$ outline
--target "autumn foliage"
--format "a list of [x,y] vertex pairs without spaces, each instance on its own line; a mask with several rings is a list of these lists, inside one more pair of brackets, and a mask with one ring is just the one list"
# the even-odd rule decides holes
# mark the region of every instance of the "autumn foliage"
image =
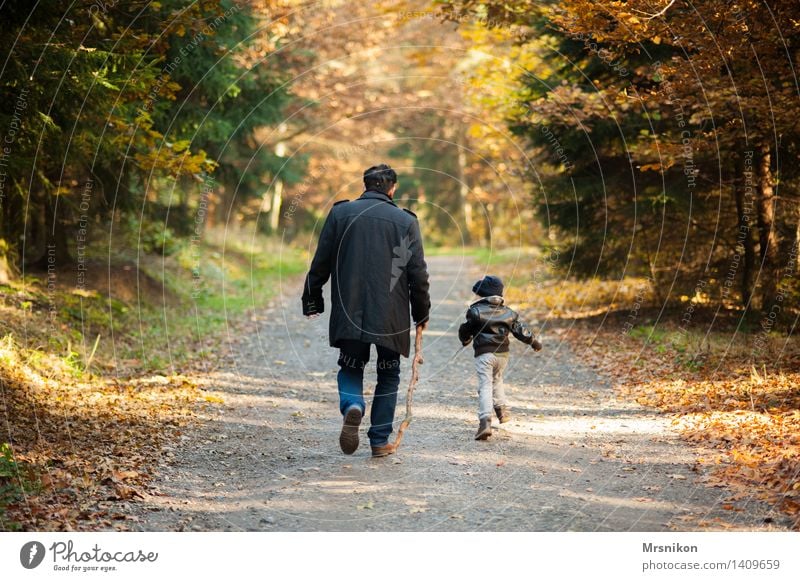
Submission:
[[[146,495],[149,475],[199,406],[213,402],[182,373],[191,359],[207,359],[219,349],[218,330],[277,288],[272,277],[295,248],[308,249],[332,203],[360,195],[363,168],[385,160],[399,169],[397,203],[417,212],[428,247],[479,247],[481,253],[536,245],[538,254],[507,273],[510,301],[553,323],[587,361],[614,379],[619,395],[674,415],[687,439],[716,450],[701,461],[712,468],[712,482],[732,486],[731,498],[762,497],[794,517],[800,512],[797,319],[800,314],[800,125],[800,3],[792,0],[393,0],[311,3],[300,0],[113,2],[11,1],[0,4],[3,63],[0,91],[0,413],[10,428],[0,445],[0,528],[126,528],[125,515],[113,505]],[[243,241],[265,234],[281,242],[239,253]],[[204,245],[215,231],[223,242]]]
[[115,529],[128,530],[131,517],[118,510],[118,501],[132,501],[147,494],[145,486],[163,455],[163,444],[175,441],[193,416],[194,405],[204,398],[196,385],[179,376],[115,380],[90,376],[79,378],[67,368],[62,360],[26,351],[7,336],[0,344],[0,385],[3,416],[10,421],[11,433],[4,473],[0,473],[0,486],[7,489],[0,518],[0,528],[7,530],[24,523],[25,528],[39,530]]
[[[507,292],[508,299],[547,323],[549,341],[566,341],[581,360],[610,380],[619,398],[633,398],[640,404],[663,411],[673,417],[676,430],[699,449],[696,469],[708,485],[726,487],[730,492],[725,508],[739,511],[750,500],[764,500],[794,518],[795,526],[800,527],[800,350],[793,337],[736,332],[738,320],[736,311],[714,313],[707,307],[685,304],[658,312],[645,280],[627,279],[616,281],[576,281],[557,277],[538,260],[527,259],[522,265],[495,267],[509,276],[527,270],[541,271],[535,283],[522,281]],[[687,325],[685,314],[692,307],[693,323]]]

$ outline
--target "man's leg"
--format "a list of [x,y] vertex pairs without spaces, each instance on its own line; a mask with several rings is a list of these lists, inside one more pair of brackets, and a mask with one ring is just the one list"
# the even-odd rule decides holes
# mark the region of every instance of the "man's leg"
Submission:
[[400,354],[377,345],[377,384],[371,410],[371,426],[368,432],[371,446],[376,447],[383,446],[388,443],[388,439],[393,430],[393,424],[400,379]]
[[363,396],[363,378],[364,368],[369,358],[370,345],[356,341],[346,341],[341,344],[339,360],[338,386],[340,401],[340,410],[344,417],[343,424],[339,439],[340,447],[345,454],[352,454],[357,450],[359,443],[358,431],[365,408]]
[[349,407],[356,405],[361,409],[362,415],[365,411],[365,402],[363,396],[363,381],[364,369],[369,359],[370,344],[358,341],[349,340],[341,342],[338,363],[340,368],[337,379],[340,402],[339,406],[341,414],[345,414]]

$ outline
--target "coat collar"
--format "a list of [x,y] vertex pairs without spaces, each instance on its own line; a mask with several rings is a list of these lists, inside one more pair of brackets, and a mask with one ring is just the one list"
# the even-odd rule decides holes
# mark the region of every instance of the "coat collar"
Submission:
[[387,194],[373,190],[366,190],[360,197],[360,199],[375,199],[386,202],[396,206],[396,205],[393,201]]
[[484,303],[497,306],[498,305],[503,305],[504,301],[503,297],[498,295],[494,295],[486,297],[482,297],[474,301],[470,306],[480,303]]

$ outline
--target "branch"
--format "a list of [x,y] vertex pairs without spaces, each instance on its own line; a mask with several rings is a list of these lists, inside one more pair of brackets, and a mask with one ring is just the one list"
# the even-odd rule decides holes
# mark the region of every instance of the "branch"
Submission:
[[[286,135],[280,135],[280,138],[275,141],[269,141],[269,147],[273,147],[282,142],[287,142],[294,138],[306,132],[312,128],[312,124],[309,123],[302,126],[295,131]],[[266,142],[262,142],[262,145],[266,145]]]
[[635,9],[631,9],[632,11],[637,12],[641,14],[647,15],[647,20],[651,20],[659,17],[664,15],[667,11],[677,0],[671,0],[663,9],[656,13],[652,14],[642,11]]
[[422,330],[420,326],[416,326],[416,331],[414,357],[412,364],[412,371],[407,394],[406,407],[406,415],[399,427],[395,438],[394,445],[395,451],[399,448],[406,430],[410,424],[412,419],[412,409],[413,393],[419,378],[418,365],[423,364],[422,347]]

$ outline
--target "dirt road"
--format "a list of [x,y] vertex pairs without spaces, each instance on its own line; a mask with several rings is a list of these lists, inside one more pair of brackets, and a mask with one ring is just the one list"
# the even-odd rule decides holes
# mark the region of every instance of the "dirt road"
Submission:
[[[429,260],[434,308],[424,347],[426,360],[415,398],[415,417],[398,455],[372,460],[363,424],[361,446],[353,457],[342,455],[337,444],[341,421],[337,408],[335,351],[327,346],[327,317],[311,322],[301,316],[297,282],[291,283],[273,307],[259,314],[259,332],[236,339],[236,357],[229,370],[200,378],[206,387],[225,401],[211,408],[169,453],[169,461],[160,468],[152,496],[129,507],[142,530],[399,531],[491,530],[496,531],[637,531],[783,528],[781,516],[762,503],[739,501],[733,510],[722,510],[728,491],[703,485],[703,474],[691,471],[697,452],[679,439],[666,418],[615,398],[610,389],[591,369],[581,365],[569,348],[545,331],[543,352],[535,353],[519,343],[513,344],[506,384],[515,418],[483,443],[471,439],[477,426],[477,386],[469,350],[450,361],[459,346],[456,334],[474,281],[482,273],[463,257],[436,257]],[[397,419],[402,419],[409,366],[405,359]],[[365,380],[369,392],[374,384],[374,369]]]

